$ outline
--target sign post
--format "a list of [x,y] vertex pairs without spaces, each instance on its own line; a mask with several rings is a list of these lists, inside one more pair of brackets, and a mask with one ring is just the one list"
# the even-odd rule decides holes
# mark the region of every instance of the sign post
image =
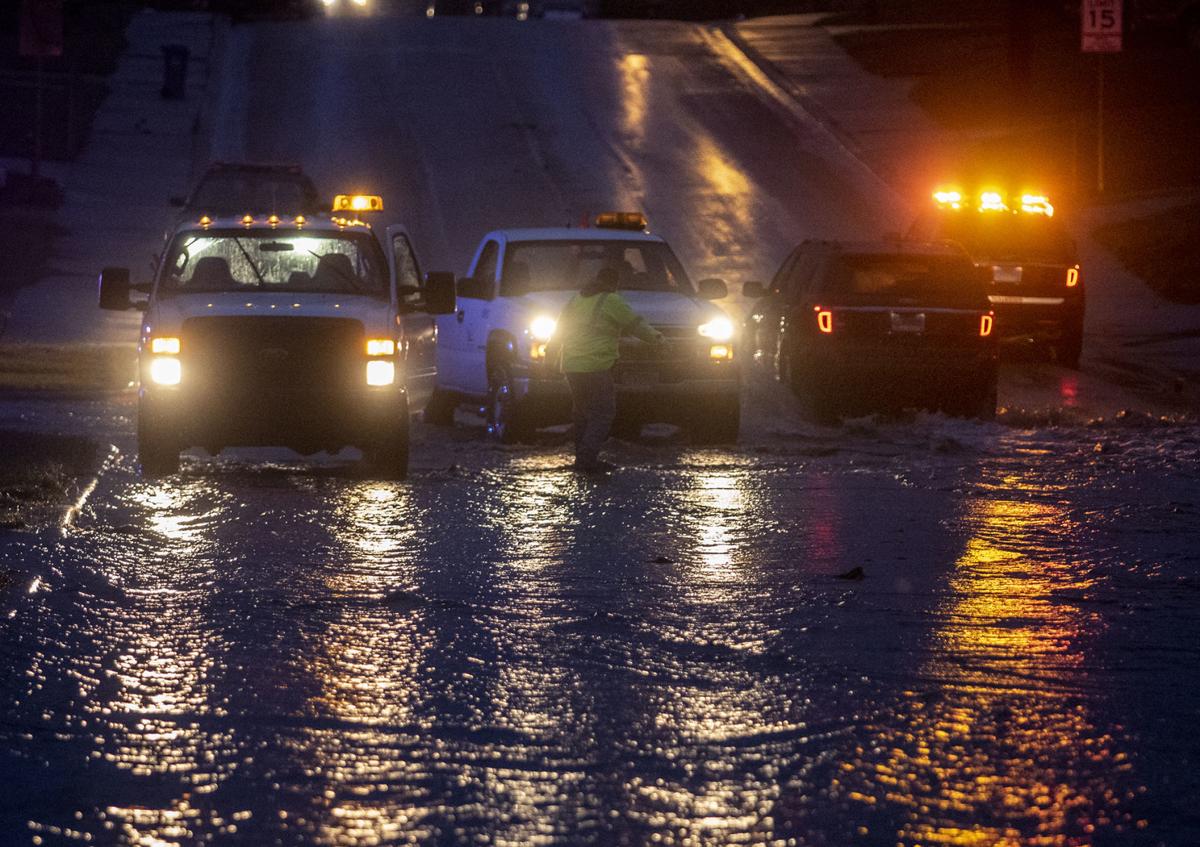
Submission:
[[63,15],[62,0],[23,0],[21,7],[19,41],[19,54],[24,57],[36,58],[35,128],[31,170],[32,176],[38,177],[42,155],[43,125],[44,76],[43,65],[45,57],[60,57],[63,52]]
[[1122,51],[1123,21],[1123,0],[1084,0],[1081,4],[1081,52],[1097,54],[1097,190],[1101,195],[1105,190],[1104,136],[1104,54]]

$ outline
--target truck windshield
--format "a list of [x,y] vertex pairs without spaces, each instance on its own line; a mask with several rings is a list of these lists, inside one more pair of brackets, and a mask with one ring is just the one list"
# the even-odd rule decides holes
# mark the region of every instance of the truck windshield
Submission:
[[178,235],[168,251],[159,286],[164,292],[189,293],[258,290],[287,292],[354,293],[387,298],[389,290],[383,255],[373,238],[367,234],[304,232],[236,231],[191,232]]
[[871,254],[852,254],[842,257],[833,269],[827,291],[851,302],[867,305],[915,305],[950,308],[981,308],[986,301],[985,277],[964,256],[939,256]]
[[512,296],[541,291],[578,290],[591,281],[602,268],[611,267],[619,273],[619,289],[674,292],[689,295],[694,294],[694,289],[677,258],[665,243],[655,241],[587,240],[547,240],[543,241],[510,242],[507,248],[501,284],[501,295]]

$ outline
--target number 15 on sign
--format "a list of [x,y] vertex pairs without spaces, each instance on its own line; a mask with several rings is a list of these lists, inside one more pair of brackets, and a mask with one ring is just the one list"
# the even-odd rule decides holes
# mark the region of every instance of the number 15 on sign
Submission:
[[1082,17],[1082,52],[1120,52],[1122,48],[1123,20],[1122,0],[1083,0],[1081,5]]

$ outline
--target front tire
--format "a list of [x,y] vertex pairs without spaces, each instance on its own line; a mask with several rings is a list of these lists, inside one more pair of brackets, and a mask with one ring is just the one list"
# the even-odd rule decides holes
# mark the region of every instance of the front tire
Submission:
[[1055,358],[1058,364],[1073,370],[1079,370],[1082,347],[1082,329],[1068,331],[1055,348]]
[[533,430],[515,395],[512,373],[507,364],[496,362],[489,367],[488,382],[489,386],[486,409],[487,432],[502,443],[511,444],[527,441],[531,438]]
[[697,422],[692,424],[690,428],[691,439],[694,444],[707,445],[729,444],[737,441],[740,425],[740,398],[736,395],[718,398],[713,402],[697,409]]
[[139,406],[137,434],[138,442],[138,461],[141,474],[146,477],[167,476],[179,471],[179,445],[164,430],[161,424],[153,420],[151,415]]
[[401,405],[399,419],[391,429],[379,435],[364,451],[364,456],[373,476],[387,480],[402,480],[406,478],[409,470],[410,444],[410,423],[407,399]]

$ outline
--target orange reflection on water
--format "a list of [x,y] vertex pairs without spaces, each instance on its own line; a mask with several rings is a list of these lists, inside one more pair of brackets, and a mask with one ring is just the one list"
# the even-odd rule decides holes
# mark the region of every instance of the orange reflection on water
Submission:
[[645,140],[648,103],[649,64],[647,56],[640,54],[626,54],[619,59],[617,67],[620,80],[621,102],[621,128],[631,146],[637,148]]
[[[1085,845],[1099,827],[1131,828],[1137,824],[1118,809],[1130,796],[1120,796],[1114,785],[1131,766],[1115,739],[1092,723],[1087,706],[1073,698],[1086,655],[1081,647],[1098,626],[1097,619],[1055,596],[1065,585],[1082,592],[1090,585],[1054,556],[1047,541],[1071,531],[1062,507],[1029,499],[982,500],[967,518],[976,528],[950,578],[949,600],[939,614],[944,623],[933,640],[934,653],[916,676],[933,681],[931,691],[907,691],[893,714],[873,726],[875,740],[853,751],[832,791],[864,809],[864,820],[878,807],[889,806],[896,844],[905,847],[920,845]],[[1009,496],[1022,497],[1019,480],[1008,480]]]
[[313,843],[338,846],[393,843],[427,834],[416,824],[429,810],[406,802],[391,783],[412,781],[411,766],[394,756],[395,744],[420,732],[416,711],[423,658],[431,646],[431,636],[421,624],[419,609],[403,602],[394,607],[388,599],[395,594],[417,596],[413,541],[423,520],[411,503],[411,492],[403,485],[361,484],[344,489],[335,510],[334,536],[348,555],[343,560],[323,564],[318,591],[322,602],[338,609],[316,640],[303,651],[305,674],[317,683],[305,706],[318,724],[333,720],[336,727],[311,726],[281,742],[313,780],[314,805],[306,819],[285,822],[308,833]]

